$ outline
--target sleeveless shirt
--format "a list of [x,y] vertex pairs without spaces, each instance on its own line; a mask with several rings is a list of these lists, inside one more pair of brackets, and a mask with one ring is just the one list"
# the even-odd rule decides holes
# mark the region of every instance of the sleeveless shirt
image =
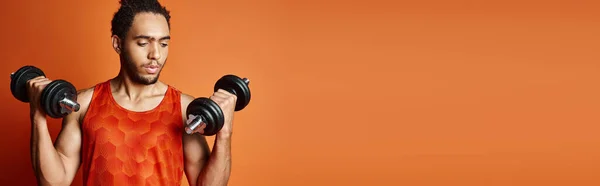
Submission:
[[82,147],[83,177],[84,185],[181,185],[183,174],[183,151],[182,146],[183,124],[181,110],[180,96],[181,92],[169,85],[164,97],[158,106],[151,110],[139,112],[127,110],[119,105],[113,98],[109,80],[95,85],[92,99],[82,124]]

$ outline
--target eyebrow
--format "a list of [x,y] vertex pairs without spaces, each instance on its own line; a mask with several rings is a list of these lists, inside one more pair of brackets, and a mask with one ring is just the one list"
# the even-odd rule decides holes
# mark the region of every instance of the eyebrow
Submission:
[[[154,39],[153,37],[144,35],[137,35],[139,36],[135,36],[134,39]],[[159,39],[160,40],[169,40],[172,38],[169,36],[165,36]]]

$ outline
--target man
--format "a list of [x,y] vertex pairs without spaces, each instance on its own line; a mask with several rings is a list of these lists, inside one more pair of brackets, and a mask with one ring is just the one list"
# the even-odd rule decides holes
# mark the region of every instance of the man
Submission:
[[52,81],[44,77],[38,77],[28,82],[32,128],[31,141],[32,163],[39,185],[70,185],[79,167],[83,164],[84,185],[181,185],[184,172],[190,185],[227,185],[231,167],[231,157],[230,153],[233,115],[236,99],[235,95],[222,90],[217,91],[210,97],[222,108],[225,118],[225,125],[216,135],[212,153],[205,139],[201,134],[203,126],[196,129],[194,134],[188,135],[184,133],[186,107],[194,98],[158,80],[168,56],[170,33],[170,12],[156,0],[123,0],[119,9],[114,15],[112,22],[112,46],[120,58],[121,69],[118,75],[114,78],[79,91],[77,99],[81,106],[80,110],[63,118],[63,125],[54,145],[49,133],[45,113],[39,104],[40,94],[43,88]]

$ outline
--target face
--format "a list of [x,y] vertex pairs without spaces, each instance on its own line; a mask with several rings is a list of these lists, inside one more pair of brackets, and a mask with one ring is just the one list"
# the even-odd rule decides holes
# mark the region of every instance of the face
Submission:
[[[138,13],[134,19],[132,25],[125,38],[122,40],[115,46],[121,57],[121,65],[124,69],[127,75],[133,82],[141,84],[148,85],[156,83],[165,64],[168,54],[168,47],[170,39],[170,34],[168,24],[164,16],[152,13]],[[114,41],[116,36],[113,36],[113,45],[115,45]],[[121,47],[118,47],[119,43]]]

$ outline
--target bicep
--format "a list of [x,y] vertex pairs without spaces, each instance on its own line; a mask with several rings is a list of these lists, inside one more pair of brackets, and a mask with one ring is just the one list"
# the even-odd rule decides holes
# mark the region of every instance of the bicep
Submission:
[[88,89],[78,92],[77,99],[81,107],[81,108],[78,112],[74,112],[64,117],[62,121],[62,127],[56,139],[54,145],[65,167],[65,170],[68,183],[71,183],[75,176],[79,168],[81,162],[82,134],[81,126],[82,116],[84,116],[91,101],[91,98],[93,94],[93,88]]
[[[187,178],[190,185],[196,185],[197,180],[205,164],[208,160],[210,154],[210,150],[207,142],[204,136],[197,133],[192,134],[188,134],[183,131],[181,131],[183,134],[182,140],[183,144],[184,162],[184,170]],[[194,98],[188,95],[182,94],[181,102],[182,118],[184,125],[187,125],[186,121],[187,117],[185,116],[186,110],[188,105]]]
[[80,165],[81,158],[80,151],[81,151],[82,137],[80,125],[77,114],[68,114],[63,120],[62,128],[57,137],[55,143],[55,147],[59,155],[62,160],[65,167],[66,175],[69,181],[70,182],[74,177]]
[[197,134],[187,135],[189,134],[184,134],[183,139],[183,148],[185,159],[186,161],[195,162],[200,162],[208,157],[209,153],[209,147],[207,142],[204,136],[201,135],[196,133]]
[[200,174],[205,165],[208,160],[210,153],[209,147],[205,137],[196,133],[191,135],[183,134],[183,142],[184,164],[184,168],[186,176],[191,185],[195,185]]

